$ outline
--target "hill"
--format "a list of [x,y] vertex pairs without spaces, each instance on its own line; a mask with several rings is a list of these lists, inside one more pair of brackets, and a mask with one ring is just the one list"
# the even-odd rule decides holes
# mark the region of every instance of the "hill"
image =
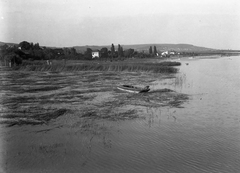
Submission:
[[[143,52],[148,53],[150,46],[156,46],[157,50],[160,51],[167,51],[172,50],[170,51],[185,52],[202,52],[217,51],[217,49],[214,49],[202,47],[196,46],[189,44],[135,44],[131,45],[120,45],[122,46],[124,50],[132,48],[133,49],[136,51],[140,52],[145,51]],[[94,45],[87,45],[85,46],[74,46],[74,47],[78,53],[83,53],[85,52],[87,48],[91,48],[93,50],[99,50],[104,47],[108,48],[110,51],[111,45],[104,45],[100,46]],[[7,44],[12,46],[14,45],[18,45],[15,43],[8,43],[0,42],[0,46]],[[117,50],[118,45],[115,45],[115,49]],[[50,48],[58,48],[56,47],[47,47]]]
[[[170,50],[180,52],[200,52],[213,51],[217,49],[206,48],[204,47],[200,47],[188,44],[135,44],[133,45],[121,45],[125,51],[125,49],[127,49],[131,48],[135,50],[140,52],[143,51],[147,53],[149,50],[150,46],[156,46],[157,50],[160,51],[165,51]],[[97,46],[93,45],[95,46],[74,46],[77,52],[82,53],[88,48],[90,48],[93,50],[99,50],[104,47],[110,49],[111,45],[103,46]],[[117,45],[115,45],[115,49],[117,49]]]
[[2,46],[6,44],[11,46],[16,45],[18,44],[14,43],[9,43],[1,42],[0,40],[0,46]]

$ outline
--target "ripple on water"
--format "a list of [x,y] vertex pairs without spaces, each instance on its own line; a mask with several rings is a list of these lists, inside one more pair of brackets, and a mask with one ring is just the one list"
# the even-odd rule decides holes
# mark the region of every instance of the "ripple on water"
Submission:
[[[194,94],[187,105],[182,109],[174,108],[175,112],[174,114],[171,107],[168,111],[161,109],[161,112],[151,109],[141,112],[144,118],[138,120],[118,121],[114,122],[107,120],[102,120],[102,124],[107,124],[117,131],[107,129],[104,135],[100,134],[98,129],[94,131],[90,125],[88,132],[74,133],[73,128],[57,130],[53,133],[38,133],[39,141],[49,138],[53,141],[58,137],[63,137],[65,143],[61,151],[66,151],[67,155],[64,152],[50,155],[36,155],[32,156],[26,155],[15,157],[16,161],[32,168],[30,164],[37,166],[36,162],[44,158],[43,166],[51,170],[55,170],[52,165],[64,168],[65,172],[80,170],[84,172],[192,172],[196,173],[209,172],[224,172],[222,173],[237,172],[240,170],[240,152],[239,105],[240,96],[239,87],[239,80],[236,76],[240,75],[236,65],[240,65],[239,60],[232,60],[233,65],[223,60],[210,60],[191,61],[188,66],[183,66],[184,74],[185,75],[176,80],[172,79],[165,83],[160,81],[155,82],[154,89],[168,88],[174,90],[181,91],[188,94]],[[7,90],[8,87],[13,87],[13,90],[22,85],[25,77],[32,86],[36,87],[36,81],[48,81],[52,86],[63,87],[59,89],[49,88],[49,91],[44,92],[40,90],[35,93],[26,93],[30,97],[37,96],[36,102],[32,101],[32,106],[49,101],[48,95],[55,101],[61,99],[65,101],[67,106],[72,106],[66,101],[74,99],[74,95],[80,97],[82,93],[91,91],[87,88],[89,83],[93,86],[98,83],[94,78],[100,74],[93,74],[90,80],[81,80],[89,75],[86,73],[76,73],[76,76],[68,74],[68,81],[61,77],[62,74],[46,74],[52,76],[38,77],[40,73],[34,77],[30,77],[26,74],[20,75],[16,74],[10,75],[8,73],[0,73],[0,78],[4,81],[0,87]],[[0,103],[2,103],[4,97],[12,98],[24,96],[18,93],[13,93],[17,95],[7,95],[8,91],[1,94]],[[133,81],[137,83],[136,76],[132,75],[126,79],[119,75],[121,82]],[[105,81],[103,77],[99,78],[105,82],[104,87],[108,85],[113,86],[110,81],[112,76],[108,75]],[[22,108],[23,104],[19,102],[18,104],[12,104],[12,110],[16,108]],[[28,164],[20,160],[24,159],[32,162]],[[73,97],[65,97],[68,93],[73,95]],[[78,106],[85,102],[84,97],[83,102],[76,103]],[[12,77],[19,77],[20,79],[15,81]],[[97,89],[93,87],[92,91],[94,94]],[[78,141],[85,141],[84,146]],[[21,137],[15,136],[17,142]],[[27,100],[22,99],[22,102],[27,102]],[[60,103],[55,104],[60,107]],[[29,138],[29,133],[25,140]],[[176,118],[174,121],[173,114]],[[164,86],[157,84],[164,84]],[[152,95],[157,94],[153,92]]]

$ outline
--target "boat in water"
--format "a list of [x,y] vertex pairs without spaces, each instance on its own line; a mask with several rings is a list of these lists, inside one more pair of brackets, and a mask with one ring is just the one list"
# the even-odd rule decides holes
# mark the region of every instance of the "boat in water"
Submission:
[[144,87],[144,88],[132,86],[133,85],[121,85],[117,87],[117,89],[128,92],[135,93],[141,93],[148,92],[150,90],[149,86]]

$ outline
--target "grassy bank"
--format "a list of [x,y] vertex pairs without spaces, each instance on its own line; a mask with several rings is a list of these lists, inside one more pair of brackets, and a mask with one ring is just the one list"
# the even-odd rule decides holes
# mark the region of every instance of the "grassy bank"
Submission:
[[175,73],[179,70],[175,68],[172,66],[177,66],[182,65],[178,62],[171,62],[151,63],[132,63],[122,62],[118,63],[114,62],[82,62],[84,63],[74,64],[54,63],[52,65],[48,65],[42,64],[43,65],[35,64],[29,65],[29,64],[16,67],[14,67],[15,70],[36,71],[115,71],[119,72],[123,71],[134,72],[143,72],[164,73]]

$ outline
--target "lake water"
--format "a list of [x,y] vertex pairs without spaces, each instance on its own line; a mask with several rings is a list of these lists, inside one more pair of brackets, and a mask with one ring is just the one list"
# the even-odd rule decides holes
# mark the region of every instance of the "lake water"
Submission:
[[[222,57],[209,59],[183,59],[179,60],[182,64],[176,77],[163,80],[157,80],[150,83],[152,90],[167,88],[189,95],[189,100],[182,104],[183,108],[169,107],[147,107],[143,117],[130,120],[124,120],[112,121],[104,119],[80,119],[74,114],[69,113],[54,120],[50,124],[34,125],[19,125],[7,127],[5,123],[0,124],[1,132],[1,141],[0,146],[1,156],[0,160],[2,172],[107,172],[132,172],[143,172],[184,173],[188,172],[201,173],[205,172],[220,173],[236,173],[240,171],[240,70],[240,57]],[[1,95],[1,122],[8,121],[10,116],[13,121],[24,120],[24,116],[33,114],[39,111],[43,112],[52,111],[65,107],[72,110],[79,109],[79,105],[85,105],[89,103],[94,95],[81,95],[84,90],[89,90],[89,84],[84,83],[86,73],[59,73],[37,72],[13,72],[1,67]],[[107,88],[106,93],[110,91],[114,94],[115,90],[109,89],[115,83],[111,80],[105,80],[102,89]],[[70,97],[63,94],[59,97],[54,97],[59,93],[64,93],[71,90],[75,89],[74,96]],[[92,86],[91,91],[96,90],[101,86],[96,83]],[[81,92],[75,93],[80,86]]]

